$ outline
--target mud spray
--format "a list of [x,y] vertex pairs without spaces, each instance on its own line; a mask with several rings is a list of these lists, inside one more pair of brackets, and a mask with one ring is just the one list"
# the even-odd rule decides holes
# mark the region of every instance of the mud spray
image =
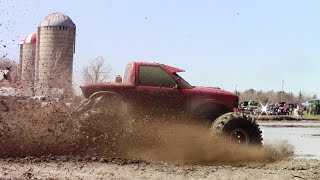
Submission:
[[7,112],[1,112],[0,119],[0,158],[16,157],[41,156],[83,156],[106,157],[120,157],[130,159],[139,159],[149,161],[167,162],[181,164],[204,164],[206,165],[228,163],[226,164],[243,163],[263,163],[272,162],[290,157],[293,153],[292,147],[285,143],[273,145],[264,145],[264,148],[246,146],[235,144],[223,138],[213,138],[210,134],[207,127],[195,125],[188,125],[180,123],[172,123],[175,121],[155,121],[147,118],[137,119],[130,117],[124,117],[116,120],[111,116],[104,120],[103,124],[90,124],[85,128],[79,126],[79,118],[74,118],[70,112],[71,110],[63,106],[54,105],[43,108],[32,108],[24,105],[24,108],[12,109]]

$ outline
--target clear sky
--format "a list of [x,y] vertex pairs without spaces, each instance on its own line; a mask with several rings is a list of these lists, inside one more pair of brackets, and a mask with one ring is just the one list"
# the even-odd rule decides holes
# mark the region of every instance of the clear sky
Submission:
[[320,22],[320,1],[284,0],[270,0],[266,1],[248,0],[225,0],[221,1],[213,0],[109,0],[93,0],[89,1],[75,0],[27,0],[0,0],[0,53],[8,53],[9,58],[18,59],[18,42],[32,32],[36,31],[36,27],[45,16],[53,12],[61,12],[66,14],[75,22],[77,29],[76,53],[74,58],[75,76],[93,57],[102,56],[110,63],[117,74],[122,74],[128,61],[136,60],[158,62],[178,67],[187,70],[183,75],[192,85],[216,86],[233,91],[237,83],[238,90],[244,90],[250,88],[266,90],[281,90],[282,79],[286,82],[283,90],[296,93],[300,91],[320,96]]

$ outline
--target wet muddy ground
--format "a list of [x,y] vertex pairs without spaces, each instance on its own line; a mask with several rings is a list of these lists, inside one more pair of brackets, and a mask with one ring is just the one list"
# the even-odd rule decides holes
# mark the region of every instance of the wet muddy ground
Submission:
[[263,132],[264,139],[264,143],[271,144],[269,143],[281,142],[286,141],[294,147],[294,151],[295,157],[304,158],[311,158],[320,159],[320,122],[314,121],[275,121],[277,122],[271,121],[264,121],[259,123],[261,128]]
[[140,161],[131,161],[127,159],[114,159],[112,160],[102,159],[85,160],[75,159],[76,160],[52,157],[47,160],[29,158],[14,160],[8,159],[0,160],[0,178],[3,179],[60,179],[320,179],[320,160],[300,159],[292,159],[280,161],[273,163],[240,164],[236,165],[214,165],[209,166],[197,165],[177,165],[164,162],[160,163]]

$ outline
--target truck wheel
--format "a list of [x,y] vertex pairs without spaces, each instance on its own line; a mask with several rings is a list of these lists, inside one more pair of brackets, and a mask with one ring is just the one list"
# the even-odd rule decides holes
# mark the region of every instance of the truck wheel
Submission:
[[227,137],[229,139],[238,143],[243,144],[258,145],[262,145],[262,133],[259,127],[259,126],[251,117],[244,114],[239,113],[235,113],[231,112],[233,113],[228,113],[221,116],[213,123],[212,122],[211,130],[211,134],[214,135],[223,135]]
[[119,127],[123,119],[121,115],[114,111],[110,109],[111,110],[101,109],[95,109],[94,111],[90,111],[86,113],[79,117],[78,122],[79,120],[79,129],[80,133],[86,137],[92,139],[90,138],[96,139],[107,134],[109,134],[113,133],[118,130]]
[[117,144],[121,139],[123,128],[124,123],[126,118],[126,108],[125,104],[120,96],[116,94],[110,94],[102,94],[88,99],[82,106],[75,114],[74,118],[76,118],[78,122],[79,138],[80,142],[80,146],[83,150],[97,152],[106,154],[111,155],[115,155],[119,153],[119,150]]
[[[122,124],[123,120],[126,115],[126,105],[123,101],[120,95],[113,93],[103,92],[105,93],[100,93],[92,96],[76,111],[75,116],[78,120],[80,127],[89,126],[93,129],[101,129],[101,131],[105,131],[103,129],[108,127],[112,129],[116,129],[117,125]],[[87,133],[93,133],[92,131]]]

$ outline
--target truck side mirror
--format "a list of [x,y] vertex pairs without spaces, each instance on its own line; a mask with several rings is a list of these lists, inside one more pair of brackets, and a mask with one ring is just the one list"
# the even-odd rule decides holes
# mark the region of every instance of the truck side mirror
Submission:
[[173,89],[175,89],[180,90],[181,88],[182,87],[178,84],[176,84]]

